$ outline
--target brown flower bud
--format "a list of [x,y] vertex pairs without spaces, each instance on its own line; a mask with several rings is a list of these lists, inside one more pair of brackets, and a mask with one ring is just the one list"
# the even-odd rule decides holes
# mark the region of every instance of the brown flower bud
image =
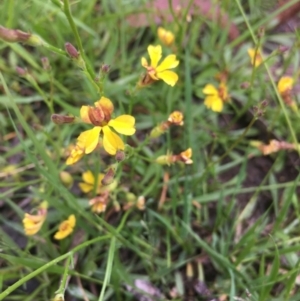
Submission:
[[16,68],[16,72],[17,72],[19,76],[26,76],[27,74],[27,70],[17,66]]
[[101,125],[101,124],[105,119],[105,115],[101,107],[89,107],[88,114],[90,120],[93,125],[97,126]]
[[250,87],[250,83],[248,82],[243,82],[242,84],[241,82],[240,88],[243,89],[248,89]]
[[71,58],[78,59],[79,55],[79,52],[77,50],[71,43],[67,42],[66,44],[65,42],[65,49],[67,53],[68,53]]
[[25,42],[30,38],[31,34],[18,30],[14,29],[10,29],[0,26],[0,38],[7,42]]
[[110,65],[104,64],[101,66],[101,72],[107,74],[110,70]]
[[51,65],[50,67],[49,59],[46,57],[42,57],[41,59],[42,65],[44,70],[48,71],[51,70]]
[[54,123],[59,125],[62,124],[70,123],[74,122],[75,118],[76,117],[63,115],[56,114],[52,114],[51,117],[52,122],[54,122]]
[[115,159],[119,162],[123,161],[124,160],[126,156],[125,157],[125,152],[121,150],[118,150],[115,156]]
[[283,53],[289,50],[290,48],[288,46],[280,45],[278,48],[278,52]]
[[104,186],[111,184],[114,180],[115,170],[113,168],[109,168],[103,179],[101,181],[102,185],[106,185]]

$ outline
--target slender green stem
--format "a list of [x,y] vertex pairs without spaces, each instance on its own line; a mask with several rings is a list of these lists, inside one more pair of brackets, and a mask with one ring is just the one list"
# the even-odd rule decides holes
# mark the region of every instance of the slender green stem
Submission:
[[66,261],[64,273],[61,281],[59,289],[56,292],[56,294],[64,294],[67,283],[68,275],[70,273],[68,273],[71,260],[73,256],[73,252],[68,252],[70,253]]
[[21,279],[16,282],[1,293],[0,294],[0,300],[5,300],[6,297],[19,287],[34,277],[45,271],[52,266],[55,265],[66,258],[73,255],[73,253],[74,253],[90,245],[98,242],[104,240],[108,239],[112,236],[110,235],[104,235],[106,236],[97,237],[88,241],[85,242],[77,246],[69,252],[62,255],[56,258],[44,265],[32,272],[25,276]]
[[106,269],[105,276],[103,284],[100,295],[98,299],[98,301],[103,301],[106,288],[110,280],[112,269],[114,256],[115,252],[116,243],[116,239],[114,236],[111,241],[111,242],[108,255],[107,264]]
[[64,12],[67,18],[72,30],[75,37],[78,48],[81,55],[85,62],[87,71],[92,79],[96,78],[95,77],[95,75],[92,69],[87,62],[82,44],[78,31],[72,16],[70,8],[69,0],[63,0],[64,4]]
[[68,57],[68,53],[67,55],[66,51],[63,50],[47,43],[45,42],[43,45],[46,49],[50,51],[63,56]]

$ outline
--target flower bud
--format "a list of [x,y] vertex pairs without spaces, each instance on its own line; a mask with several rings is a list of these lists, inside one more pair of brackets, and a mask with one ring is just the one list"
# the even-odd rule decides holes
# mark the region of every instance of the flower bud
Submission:
[[101,181],[102,185],[106,185],[105,186],[113,183],[114,179],[115,171],[113,168],[109,168],[107,172],[104,176],[104,177]]
[[23,77],[27,75],[27,70],[17,66],[16,69],[16,73],[17,71],[18,75]]
[[62,115],[58,114],[52,114],[51,117],[52,122],[53,122],[58,125],[63,124],[69,123],[73,123],[75,119],[75,117],[71,116]]
[[250,87],[250,83],[248,82],[243,82],[242,84],[241,82],[240,88],[243,89],[248,89]]
[[116,161],[120,162],[124,160],[126,156],[124,151],[120,150],[118,150],[115,156]]
[[66,44],[65,42],[65,49],[67,53],[68,53],[71,58],[78,59],[79,55],[79,52],[77,50],[71,43],[67,42]]
[[173,156],[170,154],[166,155],[159,156],[158,158],[156,158],[155,162],[161,165],[171,165],[169,164],[173,163]]
[[104,64],[101,66],[101,72],[105,74],[109,73],[110,69],[110,65]]
[[45,43],[39,36],[35,35],[30,35],[29,39],[26,42],[26,44],[28,44],[32,46],[43,46]]
[[139,210],[143,211],[141,210],[145,210],[145,197],[143,196],[139,196],[136,202],[136,206]]
[[72,187],[74,181],[72,176],[69,172],[63,171],[61,173],[60,171],[59,177],[60,175],[60,179],[65,187],[70,188]]
[[128,203],[129,202],[135,202],[136,198],[136,195],[130,192],[127,192],[125,196]]
[[51,70],[51,65],[50,67],[49,59],[46,57],[42,57],[41,59],[42,65],[44,70],[49,71]]
[[163,134],[164,134],[166,130],[163,126],[159,125],[157,126],[151,130],[150,135],[149,135],[151,139],[154,139],[159,137]]
[[52,301],[64,301],[65,299],[64,298],[64,294],[56,294]]
[[7,42],[25,42],[30,38],[31,34],[19,30],[13,29],[9,29],[2,26],[0,26],[0,38]]
[[291,48],[287,47],[289,46],[279,45],[278,50],[279,53],[283,53],[289,50]]

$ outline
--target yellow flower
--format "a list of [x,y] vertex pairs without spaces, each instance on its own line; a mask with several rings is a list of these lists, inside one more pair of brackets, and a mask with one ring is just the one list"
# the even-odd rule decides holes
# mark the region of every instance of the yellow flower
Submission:
[[284,77],[281,77],[277,85],[278,90],[281,95],[283,95],[288,92],[291,91],[292,88],[294,83],[294,79],[292,77],[286,76],[282,76]]
[[184,123],[183,118],[184,118],[183,114],[179,111],[175,111],[173,112],[169,115],[168,122],[169,122],[174,125],[182,126]]
[[37,210],[37,214],[33,215],[26,213],[22,222],[23,222],[24,231],[27,236],[35,235],[41,228],[45,220],[46,220],[48,203],[45,201],[40,204],[40,205]]
[[66,237],[72,233],[74,229],[76,223],[76,219],[74,215],[73,214],[69,216],[67,220],[63,221],[59,226],[59,230],[55,233],[54,238],[58,240],[64,239]]
[[[255,66],[256,67],[258,67],[263,61],[262,56],[260,50],[255,51],[257,50],[252,48],[248,49],[248,55],[249,55],[251,60],[251,64]],[[255,54],[256,52],[256,56]]]
[[179,154],[181,160],[180,161],[184,162],[186,164],[191,164],[194,162],[191,160],[192,154],[192,150],[193,149],[189,148],[188,149],[184,151]]
[[80,135],[77,139],[77,144],[72,150],[70,155],[66,162],[67,165],[73,164],[82,158],[83,154],[88,154],[95,150],[98,144],[101,132],[103,136],[103,146],[106,152],[114,156],[118,150],[124,150],[125,146],[123,140],[111,129],[113,129],[120,134],[131,136],[135,133],[135,118],[130,115],[122,115],[114,119],[111,119],[111,115],[114,109],[112,102],[107,98],[101,96],[101,99],[95,103],[95,107],[86,106],[82,106],[80,112],[80,116],[83,122],[95,125],[93,128],[82,133]]
[[221,82],[219,86],[219,89],[215,88],[212,84],[207,84],[202,91],[206,96],[204,102],[205,106],[210,109],[216,112],[221,112],[223,109],[223,102],[225,102],[228,98],[229,97],[225,83]]
[[173,155],[172,153],[168,152],[167,155],[163,155],[156,158],[155,162],[161,165],[170,165],[176,162],[183,162],[183,163],[188,165],[193,163],[192,158],[191,160],[192,154],[192,150],[193,149],[189,148],[188,149],[184,151],[177,155]]
[[176,58],[176,55],[169,55],[158,65],[159,62],[162,56],[162,49],[160,45],[157,46],[149,45],[147,49],[150,57],[151,62],[150,66],[144,56],[141,60],[141,65],[147,69],[148,80],[144,80],[145,84],[150,84],[152,79],[152,81],[158,80],[162,80],[166,83],[171,86],[175,85],[178,79],[178,75],[174,72],[169,70],[174,68],[178,66],[179,62]]
[[175,38],[174,34],[170,31],[168,31],[161,27],[159,27],[157,31],[157,34],[162,43],[166,45],[167,46],[171,46],[169,45],[173,44]]
[[[92,172],[91,171],[87,171],[82,174],[82,178],[83,182],[81,182],[80,181],[79,186],[82,192],[87,193],[91,192],[94,188],[95,184],[95,178]],[[99,172],[97,182],[97,186],[96,193],[99,194],[107,191],[111,191],[115,189],[117,185],[117,181],[115,180],[113,180],[111,184],[107,185],[104,185],[102,182],[106,174],[100,173]]]

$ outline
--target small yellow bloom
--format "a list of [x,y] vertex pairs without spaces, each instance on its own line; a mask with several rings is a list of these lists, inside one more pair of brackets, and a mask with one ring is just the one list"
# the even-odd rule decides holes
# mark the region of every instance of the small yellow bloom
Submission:
[[178,66],[179,62],[176,58],[176,55],[169,55],[158,65],[159,62],[162,56],[162,49],[160,45],[156,46],[151,45],[147,47],[151,62],[150,66],[144,56],[141,60],[141,65],[147,69],[147,74],[150,78],[145,81],[148,85],[151,81],[162,80],[170,86],[174,86],[178,80],[178,76],[175,72],[168,70],[174,68]]
[[170,31],[168,31],[165,29],[161,27],[159,27],[157,31],[157,34],[160,40],[164,45],[169,46],[173,44],[175,38],[174,34]]
[[193,163],[192,158],[191,160],[192,154],[192,150],[193,149],[189,148],[188,149],[184,151],[177,155],[173,155],[173,154],[168,152],[167,155],[163,155],[158,157],[155,161],[157,163],[161,165],[170,165],[176,162],[183,162],[183,163],[188,165]]
[[182,162],[184,162],[186,164],[191,164],[194,162],[191,160],[192,154],[192,150],[193,149],[189,148],[185,151],[181,152],[179,156],[180,156]]
[[287,105],[293,110],[296,112],[298,111],[298,108],[296,103],[293,99],[292,90],[294,84],[294,80],[292,77],[288,76],[284,76],[282,77],[281,77],[277,85],[278,92],[279,92],[282,98],[286,104]]
[[175,125],[182,126],[184,123],[183,118],[184,118],[183,114],[179,111],[175,111],[173,112],[169,115],[168,122],[170,122],[170,123]]
[[26,213],[22,222],[23,222],[24,231],[27,236],[35,235],[41,228],[45,220],[46,220],[48,203],[45,201],[40,204],[40,205],[37,210],[37,214],[33,215]]
[[219,86],[219,89],[215,88],[212,84],[207,84],[202,91],[206,96],[204,102],[205,106],[213,111],[217,112],[221,112],[223,109],[223,103],[228,100],[229,95],[228,97],[227,86],[222,81]]
[[69,216],[67,220],[63,221],[59,226],[59,230],[55,233],[54,238],[58,240],[64,239],[66,237],[70,235],[73,231],[76,223],[76,219],[74,215],[73,214]]
[[[248,49],[248,55],[249,55],[251,60],[251,64],[255,66],[256,67],[258,67],[263,61],[262,56],[260,50],[255,51],[257,50],[252,48]],[[256,52],[256,56],[255,54]]]
[[101,96],[101,99],[95,103],[95,107],[85,106],[81,106],[80,115],[83,122],[94,125],[93,128],[82,133],[80,135],[77,139],[77,144],[72,150],[70,155],[65,164],[70,165],[81,159],[84,154],[88,154],[94,151],[98,144],[101,132],[103,136],[103,146],[106,152],[114,156],[118,150],[124,150],[125,146],[123,140],[111,129],[114,129],[117,133],[130,136],[134,134],[136,130],[134,129],[135,119],[132,115],[122,115],[114,119],[111,119],[111,115],[114,109],[112,102],[107,98]]
[[291,91],[292,88],[294,83],[294,79],[292,77],[288,76],[284,76],[282,77],[281,77],[278,83],[277,87],[280,94],[282,95],[289,91]]
[[[84,181],[79,183],[79,186],[82,192],[87,193],[91,192],[94,188],[95,184],[95,178],[92,172],[91,171],[87,171],[82,174],[82,180]],[[113,179],[111,183],[109,185],[105,185],[102,183],[105,176],[105,174],[101,173],[98,174],[96,193],[100,194],[107,191],[111,191],[115,189],[117,185],[117,181]]]
[[[79,186],[82,192],[87,193],[91,192],[94,188],[95,184],[95,178],[92,172],[91,171],[87,171],[82,174],[82,178],[83,182],[81,182],[80,181]],[[102,184],[101,182],[104,177],[104,174],[100,173],[98,175],[97,181],[96,192],[97,194],[101,192]]]

